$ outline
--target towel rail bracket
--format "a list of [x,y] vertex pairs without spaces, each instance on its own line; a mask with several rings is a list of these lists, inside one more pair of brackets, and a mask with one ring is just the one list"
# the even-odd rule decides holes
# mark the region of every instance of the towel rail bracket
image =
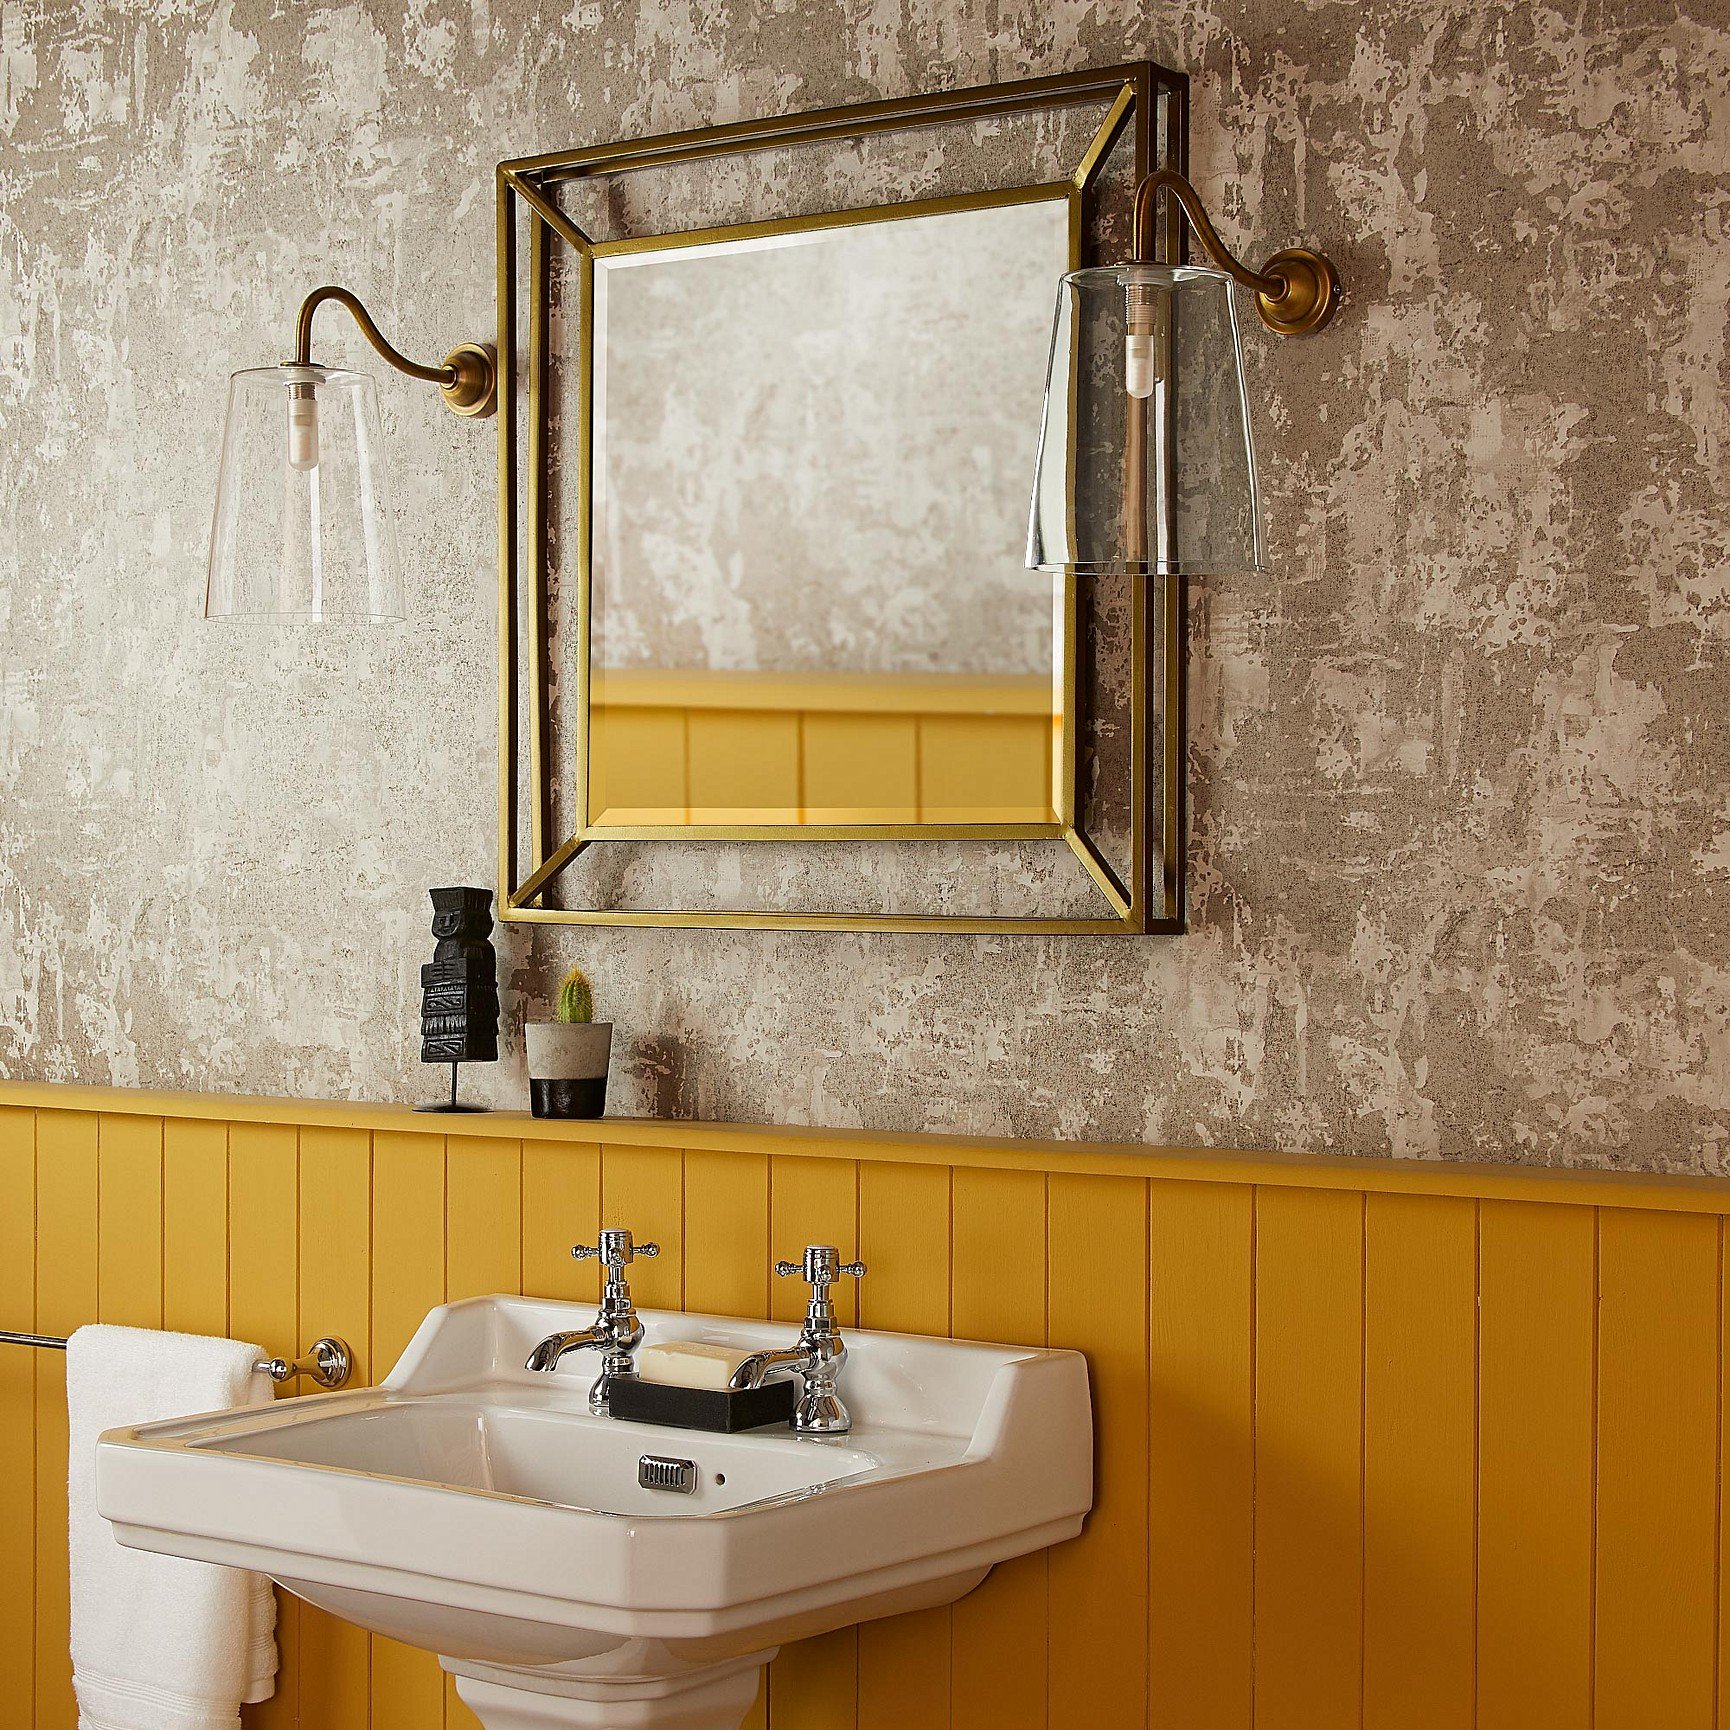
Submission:
[[[298,1377],[306,1377],[323,1389],[334,1390],[345,1386],[353,1371],[353,1355],[348,1343],[335,1335],[316,1339],[304,1355],[292,1361],[277,1357],[260,1360],[253,1368],[279,1384]],[[64,1351],[68,1342],[64,1337],[0,1330],[0,1344],[15,1344]]]

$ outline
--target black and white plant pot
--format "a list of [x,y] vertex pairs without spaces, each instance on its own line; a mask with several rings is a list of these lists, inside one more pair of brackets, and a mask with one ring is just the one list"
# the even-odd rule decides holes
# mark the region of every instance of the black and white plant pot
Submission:
[[596,1118],[604,1114],[612,1032],[612,1023],[529,1022],[524,1026],[532,1114],[539,1118]]

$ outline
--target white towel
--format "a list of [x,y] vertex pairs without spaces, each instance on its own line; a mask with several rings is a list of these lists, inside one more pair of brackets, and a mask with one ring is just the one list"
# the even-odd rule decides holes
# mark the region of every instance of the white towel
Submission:
[[272,1387],[253,1367],[264,1354],[257,1346],[229,1340],[107,1326],[87,1326],[72,1334],[67,1351],[69,1534],[72,1656],[81,1730],[238,1730],[240,1705],[270,1698],[277,1666],[274,1600],[269,1580],[255,1573],[123,1547],[95,1508],[96,1439],[104,1430],[268,1402]]

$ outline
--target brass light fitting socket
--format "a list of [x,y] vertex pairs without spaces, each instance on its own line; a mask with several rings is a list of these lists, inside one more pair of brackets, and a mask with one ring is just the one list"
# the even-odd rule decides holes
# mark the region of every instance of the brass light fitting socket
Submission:
[[1332,263],[1324,256],[1310,249],[1292,248],[1277,252],[1264,264],[1261,275],[1278,280],[1284,286],[1277,295],[1258,289],[1255,297],[1258,314],[1269,329],[1280,335],[1304,335],[1321,329],[1332,319],[1341,299],[1340,281]]
[[444,365],[452,374],[449,382],[441,383],[440,388],[446,406],[455,413],[467,417],[483,418],[493,415],[497,408],[497,375],[496,352],[491,345],[464,342],[446,354]]

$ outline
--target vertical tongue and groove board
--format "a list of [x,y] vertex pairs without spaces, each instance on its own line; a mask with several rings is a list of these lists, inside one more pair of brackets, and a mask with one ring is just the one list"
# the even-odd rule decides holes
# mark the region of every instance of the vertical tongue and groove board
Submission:
[[1409,1723],[1419,1701],[1422,1723],[1469,1730],[1474,1720],[1474,1508],[1476,1479],[1477,1207],[1471,1198],[1370,1194],[1366,1200],[1364,1419],[1364,1716],[1366,1725]]
[[1363,1644],[1362,1517],[1364,1195],[1352,1191],[1259,1185],[1256,1194],[1255,1617],[1255,1730],[1344,1730],[1359,1723]]
[[[365,1386],[374,1379],[372,1352],[372,1153],[370,1132],[362,1128],[307,1126],[300,1129],[300,1199],[299,1274],[303,1335],[333,1334],[349,1342],[355,1357],[352,1384]],[[300,1607],[300,1702],[302,1730],[369,1730],[370,1636],[364,1629],[304,1602]]]
[[[270,1349],[270,1342],[282,1340],[288,1353],[299,1351],[300,1327],[298,1251],[301,1228],[299,1197],[299,1130],[293,1122],[234,1123],[230,1130],[230,1323],[233,1336]],[[273,1697],[251,1710],[251,1730],[297,1730],[300,1720],[301,1600],[277,1588],[279,1669]],[[277,1397],[293,1397],[299,1391],[291,1385]]]
[[1713,1650],[1718,1636],[1717,1574],[1722,1224],[1714,1218],[1606,1208],[1598,1212],[1597,1484],[1594,1730],[1635,1730],[1658,1724],[1669,1730],[1714,1730],[1718,1708]]
[[1591,1723],[1596,1294],[1594,1210],[1487,1200],[1480,1206],[1479,1458],[1477,1636],[1479,1730],[1562,1730]]
[[1149,1507],[1148,1720],[1151,1730],[1249,1730],[1253,1708],[1254,1330],[1255,1188],[1245,1184],[1155,1180],[1149,1183]]
[[[955,1336],[1041,1346],[1047,1344],[1047,1180],[1044,1172],[956,1169],[953,1184],[953,1329]],[[1047,1553],[1039,1552],[997,1566],[978,1589],[953,1605],[952,1730],[1044,1730],[1047,1721],[1049,1589]]]
[[[507,1138],[453,1135],[446,1138],[446,1302],[497,1292],[521,1292],[523,1282],[522,1143]],[[478,1730],[478,1720],[457,1696],[454,1676],[444,1675],[445,1730]],[[458,1230],[450,1230],[449,1221],[461,1222]]]
[[[92,1111],[38,1113],[36,1142],[37,1328],[61,1336],[98,1319],[98,1117]],[[67,1425],[64,1353],[34,1350],[36,1418],[35,1478],[37,1506],[35,1541],[35,1730],[74,1730],[77,1721],[69,1654],[69,1608],[67,1478]]]
[[[377,1376],[388,1372],[428,1311],[444,1301],[447,1221],[445,1140],[442,1134],[376,1130],[373,1134],[372,1281],[372,1356]],[[444,1722],[444,1681],[436,1656],[377,1635],[371,1639],[371,1730],[440,1730]]]
[[[36,1359],[56,1355],[24,1349],[0,1349],[0,1561],[13,1585],[8,1594],[8,1611],[0,1620],[0,1673],[12,1695],[12,1708],[26,1727],[33,1723],[35,1712],[35,1607],[31,1588],[24,1584],[35,1561],[36,1503]],[[36,1332],[36,1117],[29,1109],[0,1105],[0,1318],[9,1331]]]
[[[952,1335],[950,1277],[952,1247],[951,1174],[948,1168],[867,1160],[859,1165],[860,1256],[868,1271],[857,1293],[862,1327],[939,1336]],[[904,1730],[925,1720],[945,1721],[951,1675],[953,1606],[945,1605],[859,1627],[859,1730]]]
[[[835,1243],[844,1263],[858,1256],[858,1166],[852,1159],[775,1156],[770,1165],[770,1239],[774,1256],[798,1260],[807,1242]],[[768,1670],[769,1722],[773,1730],[856,1730],[858,1703],[858,1629],[850,1627],[785,1647]],[[770,1313],[797,1334],[811,1291],[800,1278],[774,1278],[770,1286]],[[831,1296],[842,1333],[857,1323],[861,1280],[843,1278],[832,1289]]]

